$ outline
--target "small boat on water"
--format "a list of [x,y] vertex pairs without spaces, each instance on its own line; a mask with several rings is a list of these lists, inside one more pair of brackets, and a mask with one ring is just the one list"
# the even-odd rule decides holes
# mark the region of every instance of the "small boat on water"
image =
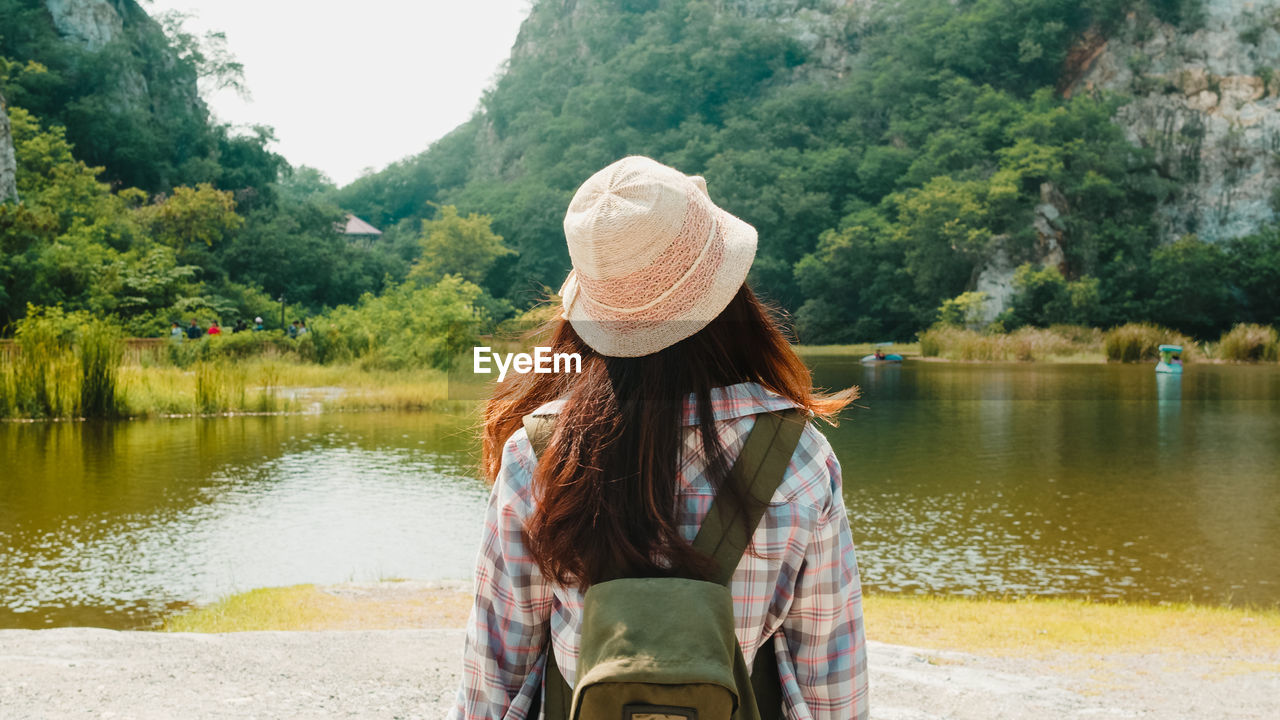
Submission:
[[865,356],[861,358],[861,363],[866,364],[899,364],[903,362],[903,356],[896,353],[891,353],[887,354],[878,348],[892,346],[892,342],[877,343],[877,349],[874,353]]
[[1160,345],[1158,349],[1160,353],[1160,359],[1156,366],[1156,373],[1173,374],[1181,374],[1183,371],[1181,356],[1183,348],[1179,345]]

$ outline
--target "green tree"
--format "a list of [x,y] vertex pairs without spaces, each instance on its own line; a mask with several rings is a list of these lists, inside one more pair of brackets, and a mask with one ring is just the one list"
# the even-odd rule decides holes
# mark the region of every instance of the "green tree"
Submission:
[[1236,309],[1240,315],[1235,319],[1280,327],[1280,226],[1274,226],[1261,232],[1227,243],[1225,250],[1228,259],[1229,273],[1234,294],[1240,301]]
[[439,206],[436,218],[423,221],[421,240],[422,254],[411,270],[410,277],[432,282],[451,274],[477,285],[483,283],[490,270],[499,259],[515,253],[503,243],[503,238],[492,231],[492,217],[472,213],[463,218],[454,205]]
[[1155,250],[1151,255],[1150,278],[1152,286],[1145,315],[1152,321],[1199,338],[1215,338],[1230,327],[1238,317],[1229,279],[1229,260],[1220,246],[1207,243],[1192,235]]
[[234,231],[243,225],[243,219],[236,212],[236,204],[231,192],[218,190],[205,182],[195,188],[179,187],[174,189],[172,194],[153,205],[141,209],[140,213],[147,228],[157,241],[179,250],[183,250],[195,245],[215,246],[221,243]]
[[423,287],[411,281],[392,287],[379,296],[365,294],[355,306],[339,306],[316,325],[326,325],[318,331],[331,334],[330,341],[348,355],[361,358],[368,366],[390,368],[425,367],[446,368],[467,349],[476,345],[476,335],[489,321],[478,304],[483,292],[479,287],[451,274],[432,284]]
[[1014,291],[1005,323],[1009,329],[1024,325],[1046,327],[1055,324],[1089,325],[1097,321],[1099,313],[1099,281],[1095,278],[1087,277],[1069,282],[1055,265],[1038,269],[1028,263],[1016,269],[1013,281]]

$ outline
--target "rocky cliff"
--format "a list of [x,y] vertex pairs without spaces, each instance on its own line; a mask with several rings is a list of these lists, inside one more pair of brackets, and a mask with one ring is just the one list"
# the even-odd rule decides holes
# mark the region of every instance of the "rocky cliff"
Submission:
[[[64,39],[92,52],[96,52],[117,41],[135,47],[148,42],[158,47],[163,44],[161,27],[134,0],[43,0],[54,27]],[[173,74],[176,58],[170,53],[157,53],[151,59],[156,67],[148,67],[145,62],[118,66],[112,91],[114,109],[119,111],[145,104],[153,93],[151,86],[158,76],[167,78]],[[186,103],[203,110],[194,80],[188,83],[169,84],[163,91],[168,94],[175,93]]]
[[133,3],[116,2],[112,0],[45,0],[45,4],[56,28],[63,36],[91,50],[98,50],[123,34],[124,26],[124,17]]
[[16,184],[16,162],[15,149],[12,141],[10,124],[3,95],[0,95],[0,203],[18,200]]
[[1170,25],[1131,18],[1120,32],[1088,49],[1077,79],[1067,85],[1066,93],[1098,89],[1134,96],[1134,100],[1120,109],[1116,118],[1134,142],[1153,149],[1165,175],[1177,180],[1183,190],[1161,209],[1161,224],[1166,241],[1191,232],[1211,241],[1243,236],[1277,220],[1280,182],[1280,0],[1203,0],[1203,20],[1193,32],[1180,32]]
[[193,37],[170,38],[135,0],[9,0],[0,3],[0,56],[19,64],[36,63],[44,70],[8,78],[5,93],[13,104],[30,112],[45,126],[63,126],[81,161],[105,168],[103,179],[117,186],[134,186],[156,193],[177,185],[208,179],[210,164],[203,162],[214,150],[208,111],[196,88],[201,67],[191,54]]

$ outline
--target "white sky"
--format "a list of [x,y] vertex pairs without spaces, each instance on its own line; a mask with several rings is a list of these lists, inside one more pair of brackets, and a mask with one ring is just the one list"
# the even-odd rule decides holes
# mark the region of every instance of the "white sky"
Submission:
[[218,120],[238,125],[264,124],[274,127],[279,142],[273,147],[294,165],[317,166],[341,186],[355,179],[367,168],[380,169],[392,161],[415,154],[469,118],[508,55],[531,0],[316,0],[142,0],[143,7],[153,16],[172,9],[195,15],[185,27],[200,36],[207,30],[225,31],[230,52],[243,64],[249,101],[228,90],[207,97]]

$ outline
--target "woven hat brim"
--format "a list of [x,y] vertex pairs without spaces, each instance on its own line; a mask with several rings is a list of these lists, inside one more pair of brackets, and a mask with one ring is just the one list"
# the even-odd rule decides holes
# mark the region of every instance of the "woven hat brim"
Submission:
[[[714,211],[718,222],[724,229],[724,255],[710,288],[700,297],[694,306],[676,314],[670,319],[648,327],[636,328],[625,327],[615,321],[599,320],[591,315],[591,303],[584,301],[570,303],[565,315],[583,341],[600,354],[612,357],[640,357],[656,353],[701,331],[727,307],[744,283],[756,253],[758,236],[754,227],[717,207]],[[561,293],[567,297],[578,292],[576,277],[570,276]]]

